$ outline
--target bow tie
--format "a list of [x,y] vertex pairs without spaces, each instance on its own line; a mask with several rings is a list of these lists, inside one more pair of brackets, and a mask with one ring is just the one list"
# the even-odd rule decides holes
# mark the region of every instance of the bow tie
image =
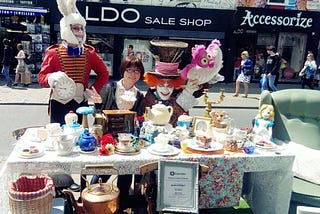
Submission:
[[77,56],[77,57],[81,55],[82,53],[82,48],[76,47],[77,48],[73,48],[69,46],[67,48],[68,55],[71,56]]

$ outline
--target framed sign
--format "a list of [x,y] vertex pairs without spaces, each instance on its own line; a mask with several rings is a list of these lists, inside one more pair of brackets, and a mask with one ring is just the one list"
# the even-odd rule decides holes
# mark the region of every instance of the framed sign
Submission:
[[157,201],[157,211],[164,211],[184,213],[198,213],[198,202],[199,194],[198,185],[199,163],[195,162],[182,161],[170,160],[164,160],[158,162],[158,178]]
[[207,131],[210,127],[211,122],[211,118],[207,117],[201,117],[195,116],[193,120],[192,127],[192,134],[195,135],[196,131],[202,131],[204,133],[208,132]]

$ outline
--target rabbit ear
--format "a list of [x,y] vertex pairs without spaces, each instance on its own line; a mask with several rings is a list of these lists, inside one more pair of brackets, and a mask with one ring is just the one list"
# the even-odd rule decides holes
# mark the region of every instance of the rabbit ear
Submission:
[[67,16],[72,13],[77,13],[78,11],[76,5],[76,0],[57,0],[58,8],[61,13],[63,16]]

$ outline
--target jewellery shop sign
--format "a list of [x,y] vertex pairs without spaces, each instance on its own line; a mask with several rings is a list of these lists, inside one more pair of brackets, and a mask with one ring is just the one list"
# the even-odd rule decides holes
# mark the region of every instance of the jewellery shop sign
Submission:
[[[225,31],[227,28],[227,17],[232,17],[233,12],[226,10],[217,10],[186,8],[164,7],[130,5],[120,4],[106,4],[87,2],[79,2],[78,7],[81,14],[83,14],[88,24],[94,26],[122,27],[143,28],[150,28],[172,30],[193,30],[204,31],[202,30],[211,31]],[[223,22],[220,20],[226,20]]]
[[257,9],[249,8],[245,8],[241,7],[243,8],[238,8],[234,16],[234,20],[233,21],[234,25],[234,29],[263,29],[270,30],[270,28],[274,30],[291,31],[297,31],[295,32],[304,31],[302,32],[310,31],[314,31],[319,28],[320,22],[318,18],[319,14],[312,12],[292,10],[278,10],[255,8]]

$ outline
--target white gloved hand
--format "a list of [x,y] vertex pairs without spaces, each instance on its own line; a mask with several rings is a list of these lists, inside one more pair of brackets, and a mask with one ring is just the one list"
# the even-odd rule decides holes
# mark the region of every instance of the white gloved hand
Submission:
[[64,79],[68,79],[69,78],[66,73],[65,73],[61,71],[56,71],[58,72],[55,72],[51,74],[50,75],[48,78],[48,83],[51,88],[54,88],[56,82],[58,82]]
[[199,81],[196,79],[192,79],[194,80],[189,79],[185,88],[185,90],[191,94],[191,95],[196,91],[200,89],[199,85]]

